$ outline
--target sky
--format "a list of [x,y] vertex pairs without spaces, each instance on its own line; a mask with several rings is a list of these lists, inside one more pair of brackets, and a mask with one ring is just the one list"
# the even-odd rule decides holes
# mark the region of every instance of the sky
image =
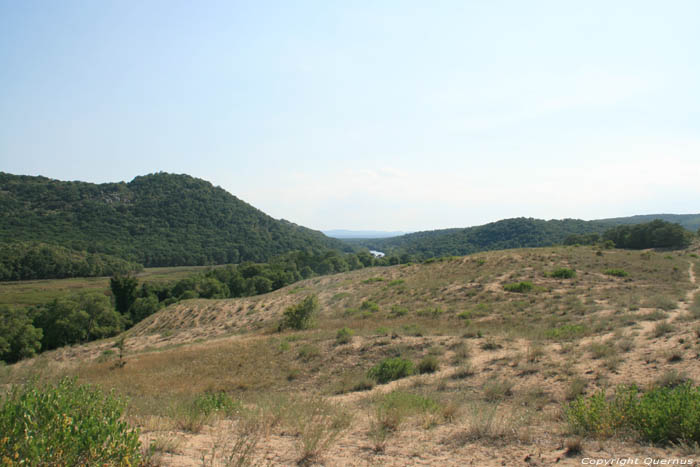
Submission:
[[426,230],[470,226],[512,217],[591,219],[653,213],[699,213],[700,205],[700,2],[694,1],[429,1],[272,1],[0,0],[0,172],[100,183],[122,181],[153,172],[185,173],[210,181],[270,215],[316,229]]

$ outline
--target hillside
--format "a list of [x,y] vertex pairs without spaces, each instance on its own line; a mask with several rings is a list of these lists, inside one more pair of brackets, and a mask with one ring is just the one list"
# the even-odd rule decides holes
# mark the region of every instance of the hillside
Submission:
[[404,254],[413,255],[422,259],[450,255],[462,255],[485,251],[516,248],[549,246],[564,243],[565,239],[572,235],[582,235],[594,233],[601,234],[610,228],[617,225],[644,223],[657,218],[682,225],[694,232],[693,225],[700,220],[700,215],[652,215],[589,221],[576,219],[544,220],[529,218],[520,218],[506,219],[476,227],[446,229],[418,232],[390,238],[362,239],[343,239],[350,245],[382,251],[388,254]]
[[276,220],[209,182],[184,175],[160,173],[137,177],[130,182],[97,184],[53,180],[44,177],[22,176],[0,173],[0,242],[39,242],[56,244],[73,250],[107,254],[148,266],[168,266],[234,263],[247,260],[264,261],[289,250],[306,249],[344,248],[343,244],[320,233],[283,220]]
[[530,218],[513,218],[473,227],[418,232],[385,239],[357,240],[345,240],[347,243],[389,253],[404,253],[425,258],[449,255],[462,255],[485,251],[515,248],[549,246],[563,243],[566,237],[573,234],[602,233],[609,225],[575,219],[553,220],[548,221]]
[[[652,443],[623,432],[581,426],[568,416],[572,401],[626,384],[637,384],[643,392],[673,388],[687,381],[699,382],[700,301],[696,277],[700,263],[697,246],[670,254],[574,246],[487,252],[428,263],[366,269],[309,279],[264,295],[228,300],[189,300],[175,304],[149,317],[126,334],[126,364],[119,367],[113,339],[60,349],[5,368],[0,375],[0,384],[19,382],[39,373],[46,381],[69,375],[131,397],[128,420],[142,429],[141,438],[163,465],[225,465],[233,459],[272,465],[581,465],[581,459],[638,457],[659,459],[692,458],[698,450],[689,444]],[[320,304],[310,329],[277,331],[284,313],[314,295]],[[414,366],[412,371],[386,384],[371,376],[380,363],[397,357]],[[563,268],[570,273],[555,277]]]

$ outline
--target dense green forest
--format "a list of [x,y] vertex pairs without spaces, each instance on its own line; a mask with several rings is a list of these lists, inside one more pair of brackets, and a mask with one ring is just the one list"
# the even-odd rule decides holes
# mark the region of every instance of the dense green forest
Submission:
[[25,280],[55,278],[107,276],[141,271],[142,266],[113,256],[96,253],[79,252],[56,245],[42,243],[20,242],[0,244],[0,281]]
[[244,261],[266,261],[287,251],[302,250],[349,249],[346,245],[319,232],[282,220],[276,220],[208,182],[185,175],[160,173],[137,177],[130,182],[98,184],[59,181],[42,177],[22,176],[0,173],[0,243],[26,242],[55,244],[78,252],[99,253],[117,257],[149,267],[237,263]]

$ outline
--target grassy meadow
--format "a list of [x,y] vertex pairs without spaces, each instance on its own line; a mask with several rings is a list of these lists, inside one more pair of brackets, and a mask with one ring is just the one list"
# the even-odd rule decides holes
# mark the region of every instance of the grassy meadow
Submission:
[[[265,295],[230,300],[186,300],[159,311],[125,333],[122,357],[115,338],[59,349],[0,369],[0,384],[7,388],[30,380],[55,381],[67,376],[128,397],[127,422],[140,429],[145,458],[154,465],[462,465],[470,461],[480,465],[561,464],[579,465],[582,457],[624,457],[684,458],[700,455],[694,439],[653,442],[623,424],[582,424],[587,408],[570,408],[598,394],[612,395],[620,385],[636,385],[643,391],[677,387],[688,381],[700,382],[700,300],[695,275],[700,274],[697,245],[689,249],[669,252],[563,247],[497,251],[398,266],[365,269],[306,280]],[[36,303],[72,289],[108,287],[105,278],[0,284],[0,303]],[[314,295],[320,304],[309,328],[278,330],[285,311]],[[141,280],[171,280],[192,273],[193,267],[147,270]]]
[[[28,306],[44,304],[64,295],[83,292],[109,292],[109,277],[89,277],[85,278],[53,279],[5,282],[0,282],[0,305],[17,306]],[[206,271],[210,266],[186,266],[182,267],[169,267],[147,268],[140,273],[136,275],[140,282],[152,283],[176,281],[187,277],[198,272]]]

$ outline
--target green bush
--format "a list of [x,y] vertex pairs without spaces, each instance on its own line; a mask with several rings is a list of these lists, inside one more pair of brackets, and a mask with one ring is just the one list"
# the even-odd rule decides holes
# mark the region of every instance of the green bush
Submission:
[[366,311],[374,312],[378,312],[379,308],[378,304],[372,301],[368,300],[366,300],[361,304],[360,309]]
[[340,345],[341,344],[346,344],[350,342],[354,333],[354,330],[344,327],[337,331],[336,336],[336,343]]
[[281,331],[287,328],[298,330],[302,330],[310,328],[313,323],[313,318],[319,307],[318,298],[314,295],[307,297],[301,302],[286,309],[282,319],[277,330]]
[[38,386],[32,382],[22,388],[15,388],[3,402],[0,412],[0,457],[5,465],[36,465],[138,465],[141,460],[141,448],[138,429],[130,429],[125,421],[121,420],[125,402],[111,395],[106,395],[93,387],[76,384],[75,380],[65,379],[54,385]]
[[600,391],[588,398],[580,396],[566,408],[566,416],[570,425],[575,433],[582,435],[592,435],[605,438],[632,431],[632,420],[633,408],[637,400],[638,390],[637,386],[619,386],[616,390],[614,396],[608,400],[604,391]]
[[415,374],[415,369],[414,364],[409,360],[397,357],[382,360],[379,364],[371,368],[368,372],[368,377],[376,381],[380,384],[384,384],[394,380],[400,379]]
[[613,398],[608,400],[602,391],[587,399],[580,397],[567,408],[566,412],[569,423],[577,433],[606,437],[624,433],[634,433],[643,441],[659,444],[678,443],[700,443],[700,387],[693,387],[689,382],[675,387],[657,387],[643,394],[634,386],[622,386],[618,387]]
[[576,275],[576,271],[572,269],[566,268],[558,268],[548,274],[550,276],[548,277],[564,279],[574,278]]
[[519,283],[506,284],[502,287],[509,292],[524,293],[531,291],[534,287],[532,283],[528,281],[517,282]]
[[664,444],[670,442],[700,442],[700,387],[693,388],[689,383],[672,388],[664,387],[652,390],[642,396],[637,407],[635,421],[638,429],[643,439],[655,443]]
[[224,392],[213,392],[211,393],[206,393],[199,396],[193,401],[193,409],[205,416],[211,415],[214,413],[223,413],[227,415],[230,415],[241,408],[241,404],[238,402],[233,400],[229,395]]
[[604,274],[617,277],[627,277],[628,275],[629,274],[625,271],[626,270],[613,268],[614,269],[608,269],[604,271]]

